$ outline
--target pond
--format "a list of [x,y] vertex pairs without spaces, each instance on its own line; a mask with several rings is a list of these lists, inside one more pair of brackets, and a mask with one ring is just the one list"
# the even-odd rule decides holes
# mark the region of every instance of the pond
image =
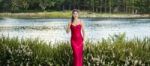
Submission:
[[[69,41],[70,39],[70,32],[68,35],[65,31],[64,26],[71,20],[69,19],[18,19],[6,18],[2,18],[4,19],[0,19],[0,33],[2,37],[2,33],[5,36],[13,37],[24,38],[38,38],[47,42],[51,42],[54,43],[60,41]],[[104,19],[84,18],[86,19],[81,19],[85,24],[86,41],[87,40],[98,41],[102,39],[102,38],[106,38],[110,36],[111,35],[117,35],[121,33],[125,33],[126,34],[126,38],[131,39],[135,37],[141,38],[141,39],[145,37],[150,37],[150,19]]]

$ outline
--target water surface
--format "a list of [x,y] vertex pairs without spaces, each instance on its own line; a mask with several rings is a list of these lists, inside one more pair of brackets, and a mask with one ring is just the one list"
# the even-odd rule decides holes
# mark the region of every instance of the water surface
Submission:
[[[54,43],[58,41],[69,41],[70,39],[70,32],[68,35],[65,31],[64,26],[71,20],[69,19],[19,19],[3,18],[5,19],[0,19],[0,34],[6,35],[4,36],[14,37],[18,36],[20,38],[38,38],[47,42],[51,42]],[[120,33],[126,33],[126,38],[131,39],[135,37],[141,38],[141,39],[145,37],[150,37],[150,19],[94,19],[90,18],[92,19],[80,19],[85,23],[85,27],[86,39],[97,41],[101,40],[101,38],[106,38],[110,36],[108,35],[114,35],[114,34],[118,35]]]

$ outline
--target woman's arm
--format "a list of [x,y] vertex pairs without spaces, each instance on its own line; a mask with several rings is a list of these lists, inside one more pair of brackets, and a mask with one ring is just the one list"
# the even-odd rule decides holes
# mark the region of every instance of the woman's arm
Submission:
[[66,33],[69,33],[70,31],[70,26],[71,22],[69,22],[66,27],[68,27],[66,29]]
[[83,40],[84,42],[85,40],[85,33],[84,28],[84,24],[81,20],[82,29],[80,30],[82,30]]

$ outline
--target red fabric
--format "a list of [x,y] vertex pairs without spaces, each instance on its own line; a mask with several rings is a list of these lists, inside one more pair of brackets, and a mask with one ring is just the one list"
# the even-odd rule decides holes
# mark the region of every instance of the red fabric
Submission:
[[83,66],[83,38],[81,32],[81,25],[80,24],[75,26],[71,24],[70,29],[71,27],[71,45],[73,52],[73,66]]

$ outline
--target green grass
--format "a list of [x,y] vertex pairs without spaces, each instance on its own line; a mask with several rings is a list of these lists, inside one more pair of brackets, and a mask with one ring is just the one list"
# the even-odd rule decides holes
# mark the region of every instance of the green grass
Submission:
[[0,13],[0,17],[3,18],[7,17],[12,18],[70,18],[71,16],[70,17],[71,13],[72,12],[66,11],[62,12],[64,11],[54,11],[52,12],[40,12],[26,13]]
[[[13,66],[20,66],[18,65],[27,66],[40,66],[38,65],[45,66],[72,66],[72,52],[71,47],[69,41],[63,42],[58,42],[54,44],[49,43],[48,45],[46,42],[45,42],[38,39],[19,39],[16,37],[12,38],[8,37],[2,35],[0,38],[0,66],[4,66],[8,65]],[[146,37],[142,40],[137,38],[131,39],[129,40],[125,38],[125,34],[121,34],[118,36],[111,36],[106,39],[102,39],[101,41],[97,41],[96,43],[89,40],[87,40],[84,46],[84,66],[149,66],[150,64],[150,38]]]
[[[53,11],[49,12],[45,11],[46,12],[32,12],[26,13],[28,12],[22,13],[0,13],[0,18],[5,18],[5,17],[9,18],[7,17],[12,18],[71,18],[71,11]],[[80,11],[79,13],[81,14],[79,14],[81,18],[149,18],[150,16],[149,14],[132,14],[118,13],[111,13],[113,14],[107,13],[101,13],[86,11]]]

